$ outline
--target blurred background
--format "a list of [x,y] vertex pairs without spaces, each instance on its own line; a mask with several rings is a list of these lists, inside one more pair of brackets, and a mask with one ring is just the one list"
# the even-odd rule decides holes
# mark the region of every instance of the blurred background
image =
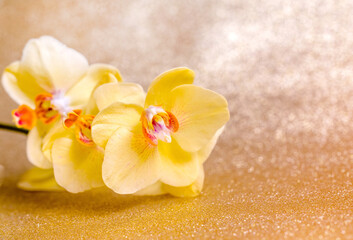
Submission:
[[[25,154],[25,135],[0,131],[0,165],[4,165],[5,181],[0,193],[0,237],[17,238],[23,234],[31,239],[46,236],[73,238],[105,237],[110,238],[138,238],[225,239],[236,238],[271,239],[353,239],[353,172],[353,57],[353,2],[349,0],[336,0],[290,1],[280,0],[158,1],[78,1],[0,0],[0,70],[21,57],[23,47],[29,39],[45,35],[51,35],[86,56],[90,63],[102,62],[114,65],[120,70],[124,80],[141,84],[146,89],[157,75],[171,68],[185,65],[196,72],[195,84],[216,91],[228,99],[231,118],[214,151],[205,165],[206,177],[203,195],[194,199],[180,199],[167,196],[150,198],[146,197],[119,196],[109,191],[94,191],[75,195],[67,193],[30,193],[16,190],[14,182],[20,174],[30,167]],[[0,87],[1,110],[0,121],[11,123],[11,110],[17,106]]]

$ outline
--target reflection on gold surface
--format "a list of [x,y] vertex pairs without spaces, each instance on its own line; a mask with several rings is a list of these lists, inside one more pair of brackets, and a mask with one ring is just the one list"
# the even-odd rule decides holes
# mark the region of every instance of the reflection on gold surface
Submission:
[[[231,118],[224,133],[205,166],[206,178],[203,194],[196,198],[182,199],[169,196],[153,197],[120,196],[103,189],[75,195],[67,193],[33,193],[16,190],[13,180],[29,166],[25,156],[25,136],[0,132],[1,164],[5,166],[6,181],[0,191],[0,238],[41,238],[51,236],[58,238],[100,237],[115,238],[206,238],[301,239],[353,239],[353,195],[352,188],[353,172],[353,74],[352,67],[353,37],[351,33],[353,6],[350,0],[334,1],[286,1],[178,1],[167,4],[163,1],[84,1],[40,1],[0,0],[0,69],[21,56],[21,50],[28,39],[46,34],[51,35],[86,55],[91,62],[106,62],[119,68],[125,80],[140,83],[146,88],[152,78],[167,69],[179,66],[188,66],[196,71],[196,84],[212,89],[226,96],[230,106]],[[16,105],[0,90],[2,107],[0,112],[1,122],[11,122],[10,112]]]
[[0,166],[0,187],[2,185],[4,178],[4,168],[1,164]]

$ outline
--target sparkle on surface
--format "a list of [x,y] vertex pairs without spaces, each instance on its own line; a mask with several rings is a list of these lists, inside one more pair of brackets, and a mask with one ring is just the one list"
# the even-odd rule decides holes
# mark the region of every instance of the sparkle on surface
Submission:
[[[6,180],[0,190],[0,238],[13,239],[63,238],[68,239],[90,238],[197,239],[245,238],[252,239],[353,239],[353,56],[353,2],[349,0],[307,0],[289,1],[274,0],[172,1],[42,1],[0,0],[0,69],[20,58],[24,45],[29,38],[50,35],[83,53],[91,63],[100,62],[109,63],[119,68],[125,80],[140,83],[146,88],[156,75],[168,69],[180,66],[186,66],[196,71],[196,84],[221,93],[228,99],[231,118],[214,151],[205,165],[206,179],[202,195],[196,198],[182,199],[169,196],[149,197],[119,196],[108,190],[102,189],[76,195],[67,193],[33,193],[17,190],[13,184],[17,176],[30,166],[25,157],[25,136],[0,131],[1,164],[5,169]],[[1,104],[0,121],[11,122],[10,110],[16,107],[1,87],[0,92]]]

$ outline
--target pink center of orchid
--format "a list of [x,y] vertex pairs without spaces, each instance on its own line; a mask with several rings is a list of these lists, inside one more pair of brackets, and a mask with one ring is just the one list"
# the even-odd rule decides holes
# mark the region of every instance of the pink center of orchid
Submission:
[[178,120],[176,118],[171,112],[166,111],[162,108],[157,106],[150,106],[144,110],[141,116],[142,127],[143,133],[147,140],[153,145],[157,145],[159,140],[170,143],[172,141],[171,134],[172,132],[176,132],[178,130],[179,126]]

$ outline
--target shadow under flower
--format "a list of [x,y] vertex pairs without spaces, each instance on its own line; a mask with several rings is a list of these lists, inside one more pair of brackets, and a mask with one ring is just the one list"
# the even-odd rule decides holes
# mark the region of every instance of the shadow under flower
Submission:
[[2,214],[17,212],[16,213],[36,214],[48,213],[53,212],[70,215],[83,215],[88,216],[92,215],[96,216],[100,216],[108,214],[112,212],[122,212],[139,205],[144,205],[174,199],[179,199],[169,195],[157,196],[145,196],[119,195],[106,188],[101,188],[82,193],[74,194],[67,192],[29,192],[18,189],[12,184],[6,184],[1,188],[0,197],[0,202],[2,202]]

